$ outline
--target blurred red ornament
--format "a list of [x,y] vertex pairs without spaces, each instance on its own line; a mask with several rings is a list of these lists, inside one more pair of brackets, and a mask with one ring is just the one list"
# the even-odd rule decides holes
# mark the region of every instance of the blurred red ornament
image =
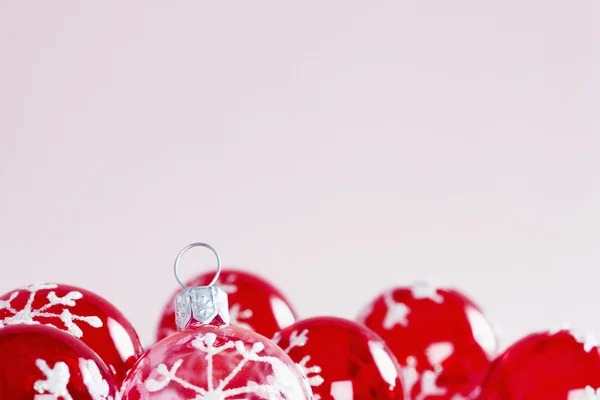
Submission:
[[113,375],[117,383],[121,383],[127,372],[143,352],[143,349],[138,336],[130,322],[111,304],[96,294],[80,288],[61,284],[44,283],[30,285],[20,289],[12,291],[0,297],[0,327],[21,324],[39,324],[50,325],[67,332],[81,340],[97,353],[106,364]]
[[50,326],[38,325],[15,325],[0,329],[0,399],[17,399],[112,400],[116,394],[117,387],[110,372],[102,360],[85,344],[71,335]]
[[182,254],[192,247],[201,246],[213,251],[218,261],[217,274],[209,281],[207,286],[185,288],[175,296],[172,318],[179,331],[158,342],[143,355],[129,373],[122,385],[122,400],[197,399],[213,400],[262,399],[309,400],[313,398],[308,381],[291,359],[274,343],[265,337],[253,331],[239,327],[227,325],[229,321],[227,294],[217,287],[213,286],[220,272],[220,259],[213,248],[203,243],[194,243],[181,250],[175,262],[175,272],[177,281],[177,263]]
[[382,337],[390,347],[402,366],[404,377],[403,381],[407,391],[407,397],[422,400],[431,399],[448,400],[471,399],[476,398],[481,383],[493,358],[498,350],[497,337],[490,323],[475,304],[459,292],[449,289],[440,289],[426,283],[421,282],[409,287],[399,287],[386,292],[371,302],[359,316],[358,321],[370,328]]
[[[237,270],[223,270],[220,276],[219,283],[214,284],[228,294],[230,308],[229,312],[232,325],[255,331],[267,337],[272,337],[274,333],[294,323],[296,319],[296,313],[289,302],[280,291],[267,281],[253,274]],[[160,340],[177,331],[175,323],[175,312],[173,302],[175,295],[173,295],[164,310],[158,327],[157,340]],[[190,287],[208,285],[215,274],[207,273],[194,278],[185,284]]]
[[591,400],[600,399],[600,353],[595,338],[589,334],[564,329],[557,331],[531,334],[512,345],[499,357],[494,361],[482,386],[480,400]]
[[379,399],[404,399],[404,394],[401,379],[400,367],[391,351],[381,338],[361,325],[341,318],[325,317],[318,317],[299,321],[278,333],[274,339],[305,372],[316,398],[324,400]]

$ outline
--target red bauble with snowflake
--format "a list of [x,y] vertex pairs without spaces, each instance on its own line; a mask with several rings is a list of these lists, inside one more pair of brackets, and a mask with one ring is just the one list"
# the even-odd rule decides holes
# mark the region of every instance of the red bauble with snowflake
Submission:
[[[253,330],[267,337],[272,337],[274,333],[294,323],[296,319],[296,314],[290,303],[281,292],[270,283],[262,278],[250,273],[232,269],[221,271],[219,282],[215,285],[228,294],[230,309],[230,315],[231,325]],[[158,327],[157,340],[161,340],[176,331],[175,320],[175,312],[173,304],[173,295],[164,310]],[[185,284],[190,287],[208,285],[215,274],[208,273],[198,276]]]
[[367,306],[359,316],[358,321],[366,325],[382,337],[392,350],[403,368],[404,382],[409,398],[449,400],[468,399],[476,398],[481,383],[493,358],[498,350],[497,337],[491,324],[474,303],[462,294],[452,289],[440,289],[426,283],[421,282],[409,287],[399,287],[383,293]]
[[[142,356],[129,373],[123,384],[121,393],[123,400],[193,399],[230,400],[242,399],[253,400],[263,399],[308,400],[313,398],[307,379],[284,351],[267,338],[251,330],[229,325],[228,298],[224,291],[214,285],[220,273],[220,260],[215,250],[205,243],[194,243],[181,250],[175,262],[175,276],[184,289],[175,296],[173,317],[178,331],[157,343]],[[182,254],[189,249],[198,246],[206,247],[213,251],[218,261],[217,273],[207,286],[187,287],[177,277],[177,263]]]
[[556,331],[536,333],[525,337],[511,346],[499,357],[494,361],[482,386],[480,400],[535,400],[539,399],[552,400],[585,400],[600,399],[600,354],[597,341],[591,335],[566,329]]
[[14,325],[0,329],[0,399],[19,399],[112,400],[116,394],[117,387],[110,372],[102,360],[85,344],[71,335],[50,326],[38,325]]
[[21,324],[40,324],[51,325],[66,332],[81,340],[99,355],[109,368],[115,379],[119,384],[124,378],[126,373],[143,353],[143,349],[138,336],[130,322],[111,304],[96,294],[80,288],[61,284],[44,283],[31,285],[10,292],[0,297],[0,327]]
[[275,335],[274,341],[301,367],[308,378],[316,399],[326,400],[369,399],[404,399],[404,394],[401,379],[400,367],[391,351],[382,339],[373,332],[354,322],[339,318],[327,317],[317,317],[299,321]]

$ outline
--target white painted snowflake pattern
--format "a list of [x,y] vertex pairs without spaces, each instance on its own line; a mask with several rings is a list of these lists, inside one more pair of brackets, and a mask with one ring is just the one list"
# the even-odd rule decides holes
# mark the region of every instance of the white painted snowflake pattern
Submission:
[[225,293],[230,294],[237,292],[238,288],[238,287],[235,283],[237,279],[237,275],[233,274],[229,274],[224,280],[224,281],[217,283],[216,286],[218,287],[225,292]]
[[384,294],[384,299],[386,307],[386,313],[383,321],[383,325],[384,329],[391,330],[395,325],[408,326],[408,321],[407,317],[410,312],[408,306],[400,302],[396,302],[393,298],[393,291],[389,291]]
[[[144,382],[144,389],[150,393],[160,392],[165,389],[173,382],[186,389],[193,391],[197,395],[189,399],[219,400],[232,399],[244,399],[251,394],[263,399],[272,400],[282,400],[298,398],[297,393],[298,388],[295,384],[296,378],[293,371],[282,361],[275,357],[261,354],[264,349],[264,345],[258,341],[249,348],[240,340],[226,342],[219,346],[215,345],[217,338],[216,334],[210,332],[205,334],[200,333],[191,343],[193,347],[206,354],[206,373],[207,381],[205,387],[198,386],[176,375],[184,363],[184,359],[178,359],[170,368],[163,364],[158,365],[153,371],[159,377],[155,378],[147,378]],[[228,387],[231,383],[249,362],[269,364],[273,373],[266,378],[267,383],[248,382],[243,387]],[[224,379],[216,382],[214,376],[214,356],[224,352],[234,353],[243,357]]]
[[[254,327],[248,324],[248,320],[252,318],[253,314],[253,310],[249,309],[242,310],[242,305],[238,303],[234,303],[230,308],[230,324],[236,326],[255,331]],[[216,284],[218,287],[228,294],[236,293],[238,291],[238,287],[236,284],[237,276],[236,274],[232,274],[227,276],[224,282]]]
[[567,400],[600,400],[600,388],[595,389],[590,386],[581,389],[571,390],[568,394]]
[[46,379],[38,380],[34,384],[34,389],[41,394],[50,394],[57,398],[61,398],[65,400],[73,400],[67,388],[70,378],[70,372],[67,364],[63,362],[57,362],[52,369],[44,359],[36,359],[36,365],[45,376]]
[[241,305],[236,303],[231,307],[229,311],[230,315],[230,324],[236,326],[246,329],[250,330],[255,331],[254,327],[246,322],[254,315],[251,309],[241,310]]
[[441,304],[444,300],[442,296],[438,292],[439,288],[429,282],[424,281],[420,281],[412,284],[411,290],[413,298],[418,299],[428,299],[436,303]]
[[560,332],[566,331],[574,338],[576,342],[582,344],[585,352],[589,352],[593,349],[598,347],[599,343],[596,337],[592,332],[588,331],[580,330],[571,328],[567,323],[558,328],[550,330],[549,334],[553,335]]
[[[322,372],[322,368],[316,365],[310,366],[308,365],[311,359],[310,355],[306,355],[297,364],[303,375],[307,378],[308,382],[311,387],[317,387],[323,384],[324,380],[320,374]],[[288,346],[283,350],[288,355],[292,349],[305,346],[308,341],[308,329],[305,329],[299,333],[295,330],[291,332]],[[274,343],[279,343],[281,339],[281,335],[278,331],[272,339]],[[313,399],[317,400],[321,399],[320,395],[314,394]]]
[[[382,324],[384,329],[390,330],[397,325],[408,326],[408,316],[411,310],[407,305],[401,302],[397,302],[393,297],[394,290],[390,290],[383,295],[386,308],[386,313]],[[427,282],[417,282],[410,287],[412,297],[416,300],[423,300],[427,299],[439,304],[443,303],[444,299],[442,295],[438,293],[439,288]]]
[[[69,392],[68,387],[71,377],[71,373],[67,364],[62,361],[56,362],[52,369],[48,364],[46,360],[41,359],[37,359],[35,363],[38,368],[44,375],[45,379],[37,380],[34,384],[34,390],[40,394],[51,395],[54,399],[73,400],[72,396]],[[92,400],[114,400],[109,394],[110,389],[108,383],[103,377],[95,361],[81,358],[79,361],[80,372],[87,390]]]
[[[58,285],[52,284],[32,284],[12,293],[8,300],[0,300],[0,310],[6,310],[13,314],[0,320],[0,328],[7,325],[24,324],[38,324],[39,322],[35,320],[36,317],[47,318],[57,318],[62,322],[66,331],[78,338],[83,337],[83,332],[77,324],[78,320],[95,328],[100,328],[103,324],[99,317],[93,316],[80,316],[71,313],[67,308],[75,306],[77,301],[83,297],[82,293],[77,291],[72,291],[61,297],[57,296],[54,291],[49,292],[46,297],[48,301],[45,305],[35,310],[32,306],[38,291],[43,290],[56,289]],[[30,293],[24,308],[17,310],[11,304],[22,291]],[[57,306],[62,306],[60,312],[52,312],[51,309]]]
[[[437,380],[443,372],[442,363],[452,355],[454,350],[453,345],[449,342],[437,342],[431,344],[425,351],[429,364],[433,366],[433,370],[426,370],[421,373],[418,372],[417,365],[417,360],[413,357],[408,357],[406,364],[402,369],[405,398],[416,400],[423,400],[430,396],[441,396],[447,394],[447,389],[437,385]],[[450,400],[471,400],[477,398],[481,389],[477,386],[473,391],[466,396],[455,394]],[[416,384],[419,384],[420,390],[415,396],[412,396],[412,392]]]

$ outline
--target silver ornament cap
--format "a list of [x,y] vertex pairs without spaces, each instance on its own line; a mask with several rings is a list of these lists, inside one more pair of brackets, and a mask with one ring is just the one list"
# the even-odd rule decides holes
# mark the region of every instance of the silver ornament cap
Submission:
[[[182,287],[184,289],[175,296],[174,301],[176,324],[179,331],[186,329],[204,325],[226,325],[230,323],[228,300],[227,294],[218,287],[213,286],[217,281],[221,271],[221,262],[218,254],[213,247],[205,243],[197,242],[189,245],[182,249],[175,260],[174,267],[175,278]],[[187,251],[194,247],[203,247],[207,248],[213,252],[217,259],[217,270],[213,279],[207,286],[192,287],[188,287],[179,279],[178,272],[178,266],[181,256]]]

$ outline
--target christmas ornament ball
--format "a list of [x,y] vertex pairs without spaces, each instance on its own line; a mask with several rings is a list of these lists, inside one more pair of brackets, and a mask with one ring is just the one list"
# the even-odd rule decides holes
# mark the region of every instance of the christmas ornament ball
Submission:
[[308,383],[294,363],[279,347],[268,339],[254,332],[234,326],[219,326],[205,325],[201,327],[188,329],[172,334],[155,345],[144,354],[130,372],[122,387],[122,400],[183,399],[275,399],[298,400],[313,399]]
[[77,338],[54,327],[36,324],[32,325],[21,324],[0,328],[0,399],[50,399],[81,400],[112,400],[117,393],[117,386],[112,375],[102,360],[87,346]]
[[[195,399],[215,400],[254,399],[308,400],[313,398],[307,379],[285,352],[269,339],[251,330],[230,325],[228,298],[224,291],[213,285],[217,282],[221,269],[220,259],[217,253],[210,245],[203,243],[194,243],[181,250],[174,263],[175,277],[183,288],[174,298],[174,311],[173,316],[178,332],[171,334],[153,346],[138,360],[125,379],[121,392],[122,400]],[[204,247],[210,249],[217,257],[217,272],[207,286],[187,287],[178,277],[177,268],[180,257],[192,247]]]
[[42,324],[51,325],[68,333],[81,340],[97,353],[106,364],[118,383],[122,382],[127,372],[143,352],[143,348],[139,338],[133,326],[116,307],[100,296],[87,290],[64,284],[46,283],[39,283],[26,286],[0,296],[0,327],[18,324]]
[[357,320],[371,329],[383,338],[395,355],[403,368],[405,387],[411,398],[444,400],[468,398],[474,398],[491,362],[497,354],[498,348],[497,336],[490,322],[473,302],[464,295],[455,290],[438,288],[426,282],[418,282],[411,286],[397,287],[378,296],[361,312]]
[[591,400],[600,398],[600,353],[596,339],[591,334],[565,328],[557,330],[530,334],[513,344],[499,357],[494,361],[482,385],[480,400],[531,400],[537,399],[554,400]]
[[275,335],[274,341],[301,367],[308,378],[316,398],[323,400],[358,399],[364,400],[373,399],[404,399],[404,390],[402,384],[400,367],[391,351],[382,339],[370,330],[352,321],[331,317],[315,317],[299,321]]

